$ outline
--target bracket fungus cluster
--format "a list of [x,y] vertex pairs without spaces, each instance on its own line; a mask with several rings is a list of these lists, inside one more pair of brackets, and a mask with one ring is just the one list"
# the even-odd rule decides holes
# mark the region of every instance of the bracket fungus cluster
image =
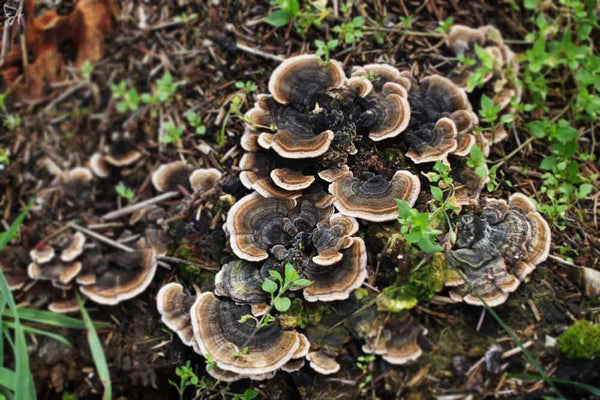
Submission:
[[[479,216],[464,214],[459,217],[457,237],[455,248],[447,252],[446,257],[448,265],[461,271],[467,280],[490,306],[497,306],[505,302],[509,294],[517,289],[520,284],[549,254],[551,235],[549,225],[537,211],[532,201],[520,192],[510,196],[509,201],[487,199]],[[457,276],[446,281],[446,285],[453,287],[450,293],[452,299],[474,305],[483,305],[482,301],[472,293],[461,277]]]

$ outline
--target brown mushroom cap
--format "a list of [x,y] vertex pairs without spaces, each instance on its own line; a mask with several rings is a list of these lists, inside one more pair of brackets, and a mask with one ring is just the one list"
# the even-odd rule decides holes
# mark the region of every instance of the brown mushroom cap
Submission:
[[406,91],[410,90],[412,83],[405,73],[401,72],[393,66],[386,64],[369,64],[362,66],[355,66],[352,70],[352,77],[361,77],[370,81],[376,91],[382,91],[382,88],[389,82],[395,83],[400,85],[406,89]]
[[66,191],[73,191],[71,192],[79,191],[86,187],[93,178],[93,174],[91,170],[87,168],[83,167],[76,167],[72,169],[67,171],[62,174],[61,179],[63,185]]
[[27,270],[29,278],[36,280],[46,280],[55,281],[63,285],[68,284],[78,275],[82,268],[81,262],[65,263],[58,262],[60,263],[40,265],[34,262],[34,263],[29,264]]
[[77,232],[71,236],[70,240],[66,246],[62,250],[60,258],[63,262],[67,263],[73,261],[83,253],[84,247],[86,240],[85,236],[81,232]]
[[30,256],[34,263],[39,264],[44,264],[50,262],[55,256],[55,251],[53,247],[47,244],[41,245],[43,246],[38,246],[30,251]]
[[[483,178],[472,168],[467,165],[465,159],[458,157],[449,157],[449,162],[451,167],[450,174],[455,184],[454,198],[453,205],[460,206],[473,205],[477,205],[480,195],[487,182],[489,182],[489,177]],[[484,165],[486,172],[488,166]]]
[[305,175],[299,172],[289,168],[277,168],[271,172],[270,176],[274,183],[281,188],[290,191],[302,190],[308,188],[315,180],[315,176]]
[[[241,317],[250,313],[250,306],[237,306],[232,301],[220,300],[210,292],[205,292],[198,296],[191,310],[191,316],[195,339],[202,354],[211,356],[217,366],[224,370],[247,375],[257,375],[269,373],[278,369],[290,360],[298,348],[300,340],[298,334],[294,331],[282,331],[276,322],[255,332],[254,336],[249,340],[250,335],[254,332],[255,325],[254,321],[239,322]],[[245,344],[248,348],[248,352],[239,356],[235,355]]]
[[28,280],[27,272],[22,259],[22,248],[19,246],[13,246],[7,245],[0,253],[0,269],[4,275],[10,291],[17,290],[22,288]]
[[418,177],[407,171],[400,170],[396,172],[390,182],[379,176],[373,177],[366,181],[354,178],[351,172],[346,173],[340,178],[329,185],[329,191],[335,198],[335,206],[342,214],[375,222],[391,221],[397,218],[397,207],[395,199],[401,199],[406,201],[412,206],[418,197],[420,190],[420,182]]
[[94,284],[81,287],[80,291],[96,303],[110,305],[115,305],[121,302],[132,298],[143,292],[150,284],[156,271],[157,263],[155,250],[148,248],[144,239],[140,239],[136,245],[137,250],[130,252],[120,252],[108,254],[109,264],[107,268],[97,274]]
[[54,301],[48,305],[48,310],[55,313],[65,314],[72,313],[76,312],[80,310],[79,305],[76,298],[68,298],[67,299]]
[[461,55],[474,46],[475,43],[481,46],[485,41],[485,35],[483,31],[479,29],[474,29],[460,24],[456,24],[452,26],[446,39],[446,44],[457,54]]
[[[521,281],[534,270],[536,265],[545,260],[549,253],[550,241],[550,229],[547,223],[535,209],[533,202],[524,195],[518,193],[511,196],[508,203],[502,200],[488,199],[479,216],[464,215],[459,218],[456,248],[446,253],[446,259],[450,266],[461,269],[465,277],[475,288],[481,297],[491,306],[496,306],[505,302],[509,294],[517,289]],[[450,293],[450,297],[457,301],[463,301],[475,305],[483,305],[480,299],[469,292],[467,285],[455,278],[446,283],[455,287]]]
[[215,379],[224,382],[234,382],[243,379],[249,379],[259,381],[270,379],[275,376],[277,371],[273,371],[265,374],[240,374],[230,371],[224,370],[216,366],[207,365],[206,370],[209,375]]
[[[238,304],[259,304],[268,303],[270,298],[268,294],[262,290],[261,286],[264,281],[269,275],[268,269],[279,270],[278,266],[270,260],[267,260],[260,269],[245,261],[237,260],[224,265],[215,277],[215,294],[219,296],[225,296],[229,297]],[[253,311],[252,315],[257,315]]]
[[269,198],[263,198],[255,192],[239,200],[230,210],[228,214],[225,229],[230,236],[230,244],[233,251],[240,258],[250,261],[260,261],[266,259],[269,255],[269,251],[274,252],[279,244],[285,247],[291,244],[293,237],[300,231],[310,232],[319,222],[328,218],[332,214],[333,208],[325,201],[326,197],[305,196],[298,201],[289,199]]
[[444,117],[437,121],[432,132],[431,140],[427,141],[421,140],[413,140],[409,150],[406,154],[414,163],[421,164],[419,163],[433,162],[445,159],[449,153],[453,152],[457,147],[457,130],[453,121],[449,118]]
[[105,160],[104,156],[101,153],[97,152],[90,157],[89,161],[89,166],[91,170],[97,177],[102,178],[107,178],[110,174],[111,171]]
[[303,293],[306,300],[311,302],[318,301],[330,301],[347,299],[352,291],[361,286],[367,275],[367,255],[365,243],[361,238],[356,237],[352,239],[352,245],[348,249],[342,250],[343,258],[339,263],[328,266],[324,266],[310,263],[304,268],[304,273],[307,278],[312,281],[312,284],[304,289]]
[[308,101],[317,93],[324,93],[327,89],[341,86],[346,77],[342,66],[337,60],[332,60],[325,66],[322,65],[319,57],[314,55],[301,55],[286,59],[274,70],[270,78],[268,87],[270,92],[275,100],[282,104],[294,103],[297,104],[304,104]]
[[161,192],[168,191],[175,191],[179,190],[179,187],[189,188],[189,184],[191,171],[191,167],[182,161],[176,161],[166,164],[160,165],[158,169],[153,172],[151,180],[153,185],[157,191]]
[[293,359],[289,361],[281,367],[281,371],[282,370],[289,373],[299,371],[305,364],[305,358],[299,358],[297,359]]
[[194,302],[196,297],[188,294],[184,292],[183,286],[177,283],[169,283],[161,288],[157,295],[157,309],[160,314],[162,322],[170,329],[177,333],[182,342],[188,346],[196,346],[191,321],[190,310]]
[[220,181],[222,177],[222,173],[218,170],[214,168],[201,168],[193,171],[189,177],[189,183],[193,191],[207,191],[213,188]]
[[331,216],[328,221],[324,221],[320,222],[315,230],[311,234],[311,240],[315,246],[318,252],[317,256],[312,257],[312,261],[316,264],[326,266],[334,264],[340,261],[343,256],[338,250],[350,247],[352,244],[350,237],[358,231],[359,227],[358,223],[354,218],[345,216],[338,213]]
[[135,148],[130,141],[127,134],[120,134],[116,133],[112,135],[112,141],[104,157],[104,161],[109,164],[118,167],[128,166],[134,163],[140,159],[143,154]]
[[366,77],[362,76],[355,76],[346,80],[345,85],[353,91],[357,96],[361,97],[365,97],[370,94],[373,89],[373,85],[370,80]]
[[317,372],[323,375],[329,375],[338,372],[340,368],[340,364],[334,358],[329,356],[321,351],[316,351],[308,354],[306,358],[309,362],[310,367]]
[[286,131],[283,130],[273,134],[265,132],[261,133],[258,139],[258,143],[265,149],[273,149],[276,153],[282,157],[292,159],[302,159],[319,157],[324,154],[328,150],[335,135],[333,131],[327,130],[315,135],[300,135],[296,132]]
[[[361,115],[361,118],[369,118],[374,120],[375,122],[371,124],[371,130],[369,134],[369,138],[374,141],[379,141],[397,136],[405,130],[409,124],[411,112],[407,98],[397,93],[391,93],[383,97],[371,108]],[[389,87],[393,87],[391,83],[385,83]]]

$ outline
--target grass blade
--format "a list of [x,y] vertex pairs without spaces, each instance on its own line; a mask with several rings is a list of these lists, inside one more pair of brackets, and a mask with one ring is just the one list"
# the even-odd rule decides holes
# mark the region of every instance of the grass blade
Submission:
[[[71,343],[62,335],[28,326],[24,325],[20,325],[25,333],[30,333],[36,335],[40,335],[45,336],[67,345],[71,347]],[[15,325],[13,322],[5,321],[5,325],[10,328],[15,329]]]
[[[20,323],[16,306],[7,282],[2,271],[0,269],[0,293],[14,314],[14,349],[15,365],[14,396],[15,400],[35,400],[36,396],[29,364],[29,360],[24,332]],[[20,226],[23,222],[33,203],[30,203],[11,225],[7,231],[0,235],[0,252],[6,245],[16,234]]]
[[[25,320],[47,325],[71,329],[86,329],[85,323],[81,320],[64,315],[48,311],[28,308],[19,308],[18,312],[20,320]],[[5,317],[13,317],[14,313],[10,310],[5,310],[1,315]],[[95,328],[102,328],[108,326],[108,323],[96,322],[94,324]]]
[[0,386],[2,386],[10,390],[14,391],[15,373],[15,372],[9,369],[5,368],[0,368]]
[[[574,386],[587,391],[592,394],[596,396],[600,396],[600,388],[595,387],[588,384],[573,381],[564,379],[554,378],[546,378],[555,383]],[[509,377],[530,381],[535,381],[544,380],[542,376],[527,374],[508,374]]]
[[102,345],[92,322],[88,314],[78,293],[75,293],[82,317],[87,329],[87,336],[90,349],[97,371],[104,388],[103,400],[112,400],[112,386],[108,367]]

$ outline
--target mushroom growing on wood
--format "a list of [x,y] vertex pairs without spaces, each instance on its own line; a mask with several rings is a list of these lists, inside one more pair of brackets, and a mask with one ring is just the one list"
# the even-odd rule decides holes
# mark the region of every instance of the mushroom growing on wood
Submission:
[[[237,305],[230,300],[220,300],[210,292],[205,292],[197,296],[196,300],[191,309],[191,317],[195,339],[201,354],[211,356],[217,367],[227,371],[245,375],[261,375],[275,371],[292,359],[300,344],[300,335],[294,331],[283,331],[276,322],[255,331],[254,321],[239,322],[244,315],[250,314],[250,306]],[[245,354],[236,355],[245,347],[249,347]]]
[[[333,182],[329,186],[329,191],[334,197],[334,205],[342,214],[375,222],[391,221],[397,218],[397,207],[395,199],[401,199],[406,201],[412,206],[417,199],[420,191],[420,182],[418,177],[407,171],[400,170],[396,172],[390,181],[385,180],[382,176],[376,175],[365,181],[355,178],[350,171],[336,175]],[[320,175],[324,177],[331,177],[328,175]]]
[[182,161],[176,161],[166,164],[160,165],[158,169],[154,171],[151,178],[154,187],[158,192],[173,191],[177,191],[182,188],[188,191],[206,191],[211,189],[219,182],[222,177],[222,173],[216,169],[212,168],[204,169],[197,169],[193,170],[191,166]]
[[[549,225],[537,211],[531,199],[520,193],[511,195],[508,202],[493,199],[487,200],[479,216],[471,215],[463,215],[459,217],[457,239],[455,247],[446,253],[447,264],[451,267],[460,270],[489,306],[497,306],[505,302],[509,294],[517,289],[523,279],[534,270],[536,266],[545,260],[549,253],[551,234]],[[450,296],[456,301],[463,301],[473,305],[483,305],[480,299],[469,291],[468,287],[458,275],[446,281],[446,285],[455,287],[450,291]]]

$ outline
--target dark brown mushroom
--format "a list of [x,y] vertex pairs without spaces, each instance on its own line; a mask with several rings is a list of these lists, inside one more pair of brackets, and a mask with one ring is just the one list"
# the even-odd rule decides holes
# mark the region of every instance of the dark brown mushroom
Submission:
[[395,199],[405,200],[412,206],[418,197],[420,190],[420,182],[418,177],[407,171],[400,170],[396,172],[390,182],[378,175],[372,177],[365,181],[354,177],[351,172],[347,172],[329,185],[329,192],[335,197],[334,205],[342,214],[375,222],[391,221],[397,218],[397,207]]
[[340,364],[332,357],[326,354],[322,351],[316,351],[308,354],[306,358],[309,362],[310,367],[314,370],[320,374],[325,375],[329,375],[338,372],[340,368]]
[[185,345],[197,348],[195,341],[191,321],[190,310],[197,296],[187,294],[179,283],[169,283],[161,288],[157,295],[157,308],[163,322],[170,329],[174,331]]

